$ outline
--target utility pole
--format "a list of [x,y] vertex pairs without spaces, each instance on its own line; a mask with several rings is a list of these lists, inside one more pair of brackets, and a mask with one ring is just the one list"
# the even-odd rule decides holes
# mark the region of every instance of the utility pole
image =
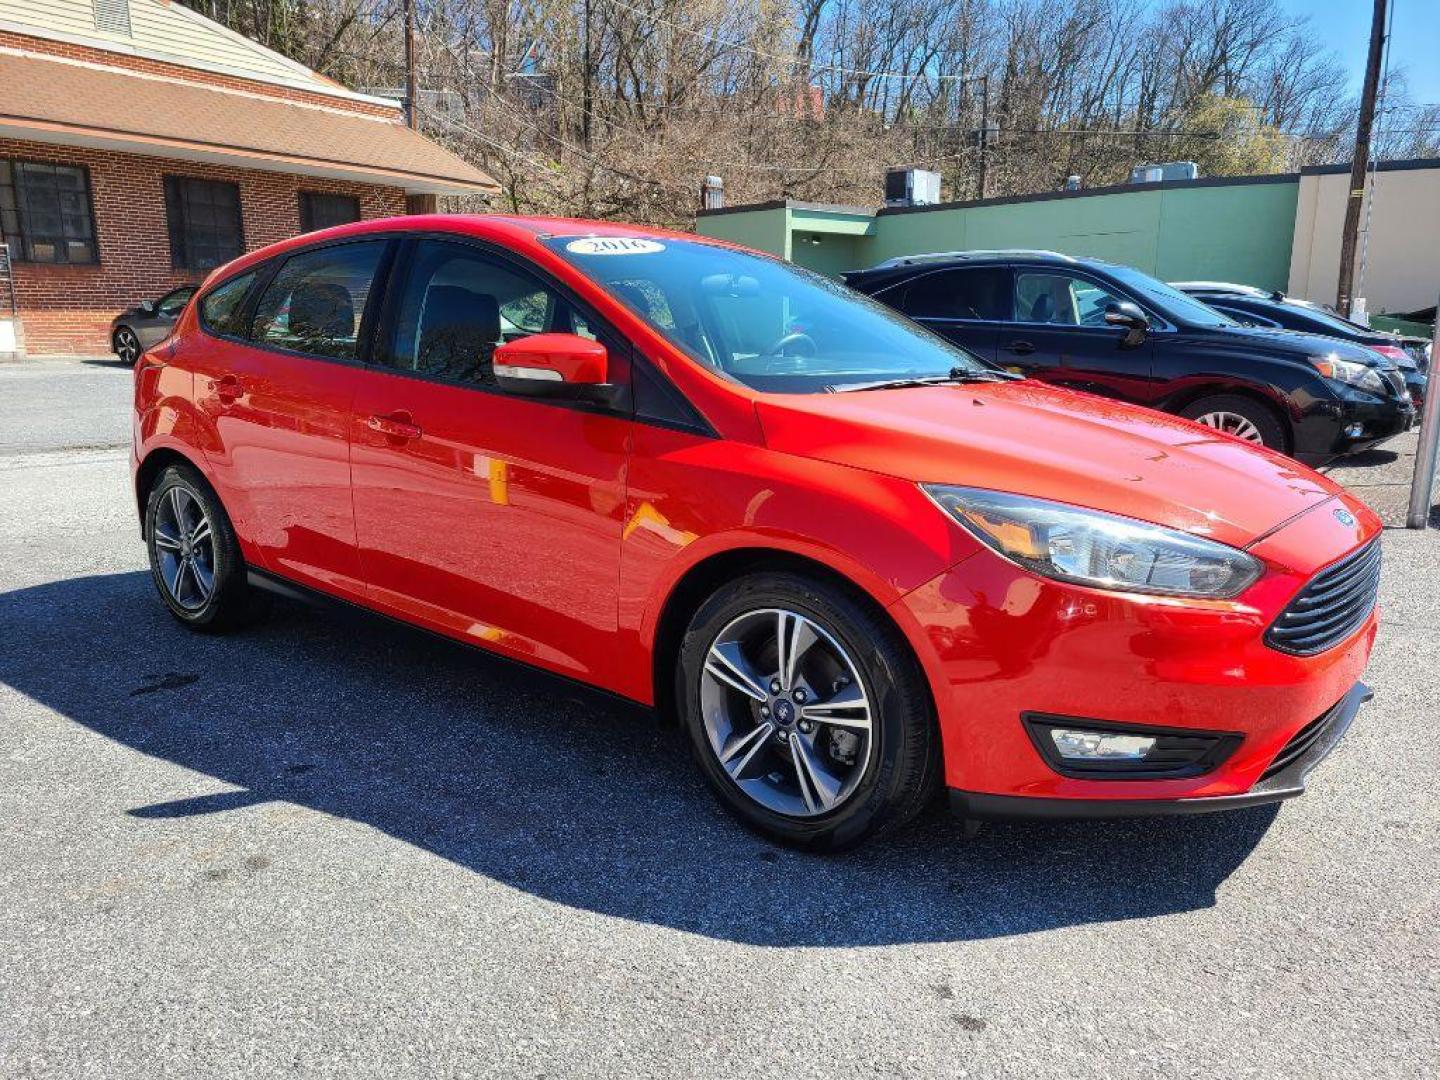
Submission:
[[978,197],[983,201],[986,197],[988,133],[989,112],[988,107],[988,74],[977,77],[980,84],[981,108],[981,123],[978,146]]
[[405,93],[405,112],[408,125],[413,129],[419,129],[417,76],[415,58],[414,19],[413,0],[403,0],[404,36],[404,60],[406,84]]
[[1356,137],[1341,243],[1336,306],[1342,317],[1351,314],[1357,238],[1362,206],[1382,57],[1386,36],[1385,32],[1387,0],[1375,0],[1366,69],[1357,124]]
[[582,146],[587,152],[590,148],[591,142],[592,79],[591,22],[591,0],[583,0],[583,26],[582,30],[583,44],[582,120]]

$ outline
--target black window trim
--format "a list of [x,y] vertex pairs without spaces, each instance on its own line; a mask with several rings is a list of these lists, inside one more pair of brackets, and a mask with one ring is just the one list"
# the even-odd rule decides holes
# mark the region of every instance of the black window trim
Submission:
[[191,264],[188,259],[177,261],[180,253],[176,250],[176,236],[183,223],[170,220],[170,201],[167,186],[170,181],[195,181],[228,185],[236,190],[236,214],[239,245],[239,253],[235,258],[245,255],[245,220],[243,206],[243,191],[239,182],[189,173],[167,172],[161,175],[161,195],[166,214],[167,234],[170,250],[172,269],[193,273],[208,272]]
[[[715,438],[720,435],[703,415],[644,352],[547,268],[481,238],[438,230],[403,230],[369,232],[301,245],[239,269],[197,292],[198,323],[206,336],[245,347],[299,359],[365,369],[381,373],[511,399],[527,400],[588,413],[614,416],[650,426]],[[404,245],[424,239],[439,240],[473,248],[520,270],[555,292],[589,324],[625,346],[631,370],[642,363],[667,394],[695,419],[691,423],[637,415],[634,409],[634,393],[627,394],[624,409],[596,403],[516,395],[503,389],[407,371],[374,362],[373,356],[381,334],[388,332],[398,314]],[[247,273],[257,273],[241,309],[243,325],[250,326],[259,300],[285,262],[298,255],[344,245],[385,240],[389,244],[376,273],[357,339],[357,357],[351,360],[305,353],[215,330],[204,321],[203,304],[210,294]]]
[[18,184],[14,182],[14,165],[19,164],[71,168],[80,171],[84,179],[87,212],[91,228],[91,244],[95,254],[91,260],[78,262],[47,262],[28,259],[25,255],[25,244],[23,226],[18,237],[20,252],[18,256],[12,245],[10,252],[10,261],[24,263],[29,266],[103,266],[101,251],[99,222],[96,216],[91,171],[88,165],[63,161],[48,161],[0,154],[0,158],[12,164],[11,181],[16,190],[17,204],[16,208],[17,224],[20,220]]

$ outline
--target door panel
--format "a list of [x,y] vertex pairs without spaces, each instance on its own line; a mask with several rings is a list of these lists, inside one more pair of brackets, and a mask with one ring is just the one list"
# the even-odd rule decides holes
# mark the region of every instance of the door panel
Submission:
[[[292,580],[342,596],[363,597],[350,488],[349,432],[356,357],[374,280],[386,253],[386,241],[365,241],[302,252],[288,258],[254,303],[237,309],[224,307],[224,285],[202,301],[202,318],[215,329],[251,340],[210,340],[196,353],[195,394],[200,408],[210,417],[217,443],[207,451],[220,495],[250,551],[263,567]],[[260,347],[259,341],[285,346],[287,351]]]
[[999,336],[1003,321],[1009,317],[1010,273],[1003,267],[984,266],[942,269],[923,275],[904,285],[899,305],[905,313],[948,340],[991,362],[996,362]]
[[1106,306],[1129,298],[1113,293],[1089,278],[1063,270],[1021,268],[1015,272],[1014,310],[1016,322],[1002,329],[999,338],[999,362],[1005,366],[1050,383],[1113,398],[1144,403],[1153,398],[1152,340],[1149,335],[1137,345],[1126,344],[1127,331],[1104,323]]
[[[631,420],[578,406],[510,395],[493,388],[492,355],[496,341],[575,325],[563,302],[526,274],[475,248],[422,240],[406,253],[405,285],[396,294],[384,363],[358,375],[351,432],[353,497],[361,562],[372,604],[441,631],[604,686],[612,685],[620,543]],[[612,349],[612,377],[628,377],[627,367]]]
[[302,583],[344,595],[363,596],[350,496],[348,429],[352,391],[352,369],[314,359],[282,355],[230,342],[205,350],[194,375],[197,405],[211,418],[219,445],[206,451],[219,493],[236,527],[256,551],[263,567]]

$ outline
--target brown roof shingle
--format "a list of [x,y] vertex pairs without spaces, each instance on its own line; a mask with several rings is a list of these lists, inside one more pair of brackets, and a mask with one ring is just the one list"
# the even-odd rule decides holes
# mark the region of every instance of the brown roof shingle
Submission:
[[21,53],[0,52],[0,133],[42,141],[92,145],[282,171],[333,176],[398,186],[412,193],[448,193],[499,190],[496,181],[447,150],[400,123],[335,110]]

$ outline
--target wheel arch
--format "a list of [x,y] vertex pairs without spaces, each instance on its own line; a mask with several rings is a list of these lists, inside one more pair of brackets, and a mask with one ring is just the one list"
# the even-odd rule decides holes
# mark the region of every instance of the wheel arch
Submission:
[[675,670],[685,632],[698,608],[722,585],[743,575],[763,571],[789,571],[814,578],[841,589],[895,629],[897,635],[916,663],[934,716],[935,702],[927,667],[905,629],[881,601],[852,578],[820,560],[782,548],[746,546],[713,553],[688,568],[672,586],[661,607],[650,651],[653,701],[657,714],[668,723],[676,719]]
[[1288,410],[1267,393],[1245,384],[1234,385],[1213,384],[1190,390],[1172,399],[1168,404],[1168,411],[1178,414],[1191,405],[1209,398],[1236,397],[1249,401],[1265,409],[1278,423],[1285,440],[1285,452],[1290,453],[1293,449],[1295,441],[1294,423],[1295,419]]
[[205,481],[206,485],[215,493],[214,485],[210,483],[201,462],[170,445],[155,447],[140,462],[135,472],[134,491],[139,518],[143,532],[148,494],[156,479],[168,465],[182,464],[194,469]]

